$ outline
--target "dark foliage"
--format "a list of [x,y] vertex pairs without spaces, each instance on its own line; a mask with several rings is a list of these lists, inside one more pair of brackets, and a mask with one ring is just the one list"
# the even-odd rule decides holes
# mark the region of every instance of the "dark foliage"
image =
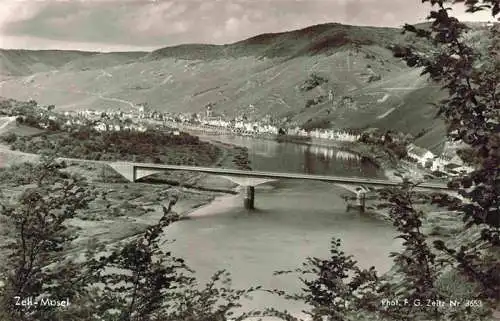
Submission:
[[39,153],[43,151],[50,150],[58,157],[79,158],[97,160],[122,160],[142,162],[190,165],[210,165],[220,156],[220,150],[216,146],[200,141],[197,137],[186,134],[176,135],[169,133],[150,130],[144,132],[136,131],[98,131],[83,127],[77,131],[69,132],[54,132],[49,136],[27,137],[19,137],[15,140],[11,137],[4,137],[3,140],[10,143],[13,149],[29,153]]
[[235,150],[235,154],[233,157],[232,163],[234,164],[237,169],[246,170],[251,170],[250,162],[249,158],[248,149],[245,147],[235,147],[234,150]]
[[[440,243],[436,245],[451,255],[465,273],[482,285],[489,298],[498,300],[500,291],[499,275],[500,259],[490,256],[492,251],[498,253],[500,246],[500,118],[499,110],[500,88],[500,24],[494,24],[484,30],[483,42],[475,44],[471,41],[462,40],[470,33],[470,28],[449,15],[446,7],[447,1],[431,0],[436,9],[428,16],[432,22],[430,30],[422,30],[410,25],[405,25],[405,30],[433,42],[438,50],[431,56],[423,55],[409,48],[403,57],[409,66],[423,67],[423,73],[442,85],[448,92],[448,97],[438,104],[439,114],[446,119],[448,136],[452,139],[466,143],[470,148],[460,154],[466,162],[474,164],[476,169],[467,175],[462,175],[451,184],[460,187],[460,194],[469,201],[458,206],[459,210],[464,213],[464,221],[467,227],[477,226],[480,230],[479,237],[457,251],[449,249]],[[495,0],[481,1],[452,1],[456,3],[464,2],[470,13],[486,9],[491,10],[493,17],[499,13],[499,2]],[[441,202],[450,207],[457,207],[455,203]],[[484,251],[484,241],[491,247]]]
[[380,147],[390,155],[394,157],[398,160],[403,159],[408,156],[407,147],[406,147],[410,142],[410,138],[400,133],[395,133],[391,131],[387,131],[384,133],[378,130],[370,132],[366,131],[362,133],[359,142],[370,145],[374,145]]
[[[2,247],[9,253],[0,267],[0,318],[6,321],[60,321],[64,320],[91,321],[224,321],[230,318],[241,320],[232,310],[240,306],[240,300],[247,297],[259,287],[242,290],[232,289],[229,274],[222,270],[215,273],[205,285],[199,284],[192,271],[182,259],[175,257],[159,244],[165,228],[180,219],[172,209],[176,202],[175,197],[163,209],[164,214],[157,224],[151,226],[140,236],[109,248],[97,242],[90,243],[85,257],[76,260],[67,254],[71,243],[78,235],[68,229],[67,222],[80,210],[85,209],[96,195],[86,184],[84,180],[70,176],[65,178],[60,171],[65,165],[54,163],[53,159],[46,159],[40,164],[22,166],[28,168],[35,167],[40,173],[38,182],[21,194],[20,198],[13,203],[2,197],[0,204],[2,220],[9,225],[8,236],[12,241]],[[46,299],[69,302],[68,306],[60,307],[42,305],[16,305],[16,296],[25,299],[31,298],[35,303]]]
[[307,80],[305,80],[303,84],[300,86],[300,90],[304,92],[310,91],[311,90],[323,84],[328,82],[328,79],[325,78],[318,75],[314,73],[312,73]]
[[301,128],[307,131],[312,131],[316,129],[327,129],[331,128],[331,123],[329,120],[323,119],[309,119],[306,123],[301,126]]
[[416,210],[413,203],[415,198],[414,187],[408,183],[404,183],[402,188],[389,189],[381,192],[382,199],[391,204],[389,213],[394,226],[399,233],[397,237],[403,240],[404,251],[391,253],[395,264],[397,274],[401,275],[401,280],[397,282],[390,282],[384,286],[382,293],[388,298],[403,298],[412,303],[401,307],[391,308],[388,312],[394,320],[416,320],[421,318],[430,317],[434,320],[443,319],[444,312],[435,307],[427,308],[418,307],[412,302],[423,302],[443,300],[435,285],[439,275],[440,267],[437,263],[436,257],[427,241],[427,237],[422,230],[423,212]]
[[[376,311],[378,307],[377,294],[380,281],[374,268],[364,269],[359,268],[356,261],[350,255],[346,255],[341,249],[341,239],[332,239],[330,249],[330,258],[326,259],[314,258],[307,258],[302,267],[292,271],[276,271],[276,275],[295,273],[301,274],[300,279],[303,285],[302,292],[294,294],[287,293],[278,289],[268,289],[267,291],[290,300],[304,302],[311,306],[310,311],[304,311],[312,320],[341,321],[347,320],[351,317],[357,317],[359,311],[369,310]],[[285,311],[284,312],[273,309],[267,309],[264,311],[251,313],[247,315],[260,316],[272,316],[291,321],[298,321],[298,319]]]
[[[74,216],[80,210],[85,209],[95,195],[80,178],[63,175],[59,170],[63,165],[54,163],[52,159],[43,159],[39,165],[21,166],[35,174],[30,180],[22,183],[30,183],[33,187],[27,189],[20,195],[16,205],[4,201],[0,214],[5,220],[5,224],[10,227],[9,237],[11,241],[1,247],[8,253],[1,267],[1,274],[4,285],[0,290],[1,302],[1,310],[6,312],[5,320],[33,321],[54,320],[54,308],[49,306],[17,305],[17,297],[21,300],[31,299],[37,301],[44,299],[59,300],[67,299],[74,302],[80,294],[76,286],[78,275],[72,264],[54,266],[54,262],[63,261],[63,253],[67,250],[70,242],[77,237],[68,229],[65,223]],[[15,174],[28,174],[15,172],[11,170]]]
[[327,98],[327,96],[323,95],[321,95],[312,99],[308,99],[306,102],[305,107],[306,109],[324,102]]

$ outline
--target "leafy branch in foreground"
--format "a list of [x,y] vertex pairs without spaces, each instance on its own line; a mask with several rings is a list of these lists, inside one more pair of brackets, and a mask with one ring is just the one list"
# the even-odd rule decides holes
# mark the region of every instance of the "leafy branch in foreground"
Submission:
[[[461,206],[467,221],[474,225],[483,225],[483,238],[493,245],[500,245],[499,233],[500,221],[499,215],[500,197],[500,186],[498,182],[500,178],[500,155],[498,151],[500,147],[500,115],[499,111],[500,77],[500,24],[495,24],[482,31],[481,41],[468,41],[468,35],[472,32],[469,27],[448,14],[447,1],[432,0],[432,4],[437,6],[436,10],[431,11],[430,18],[432,22],[431,30],[421,30],[409,25],[405,26],[405,31],[412,32],[435,43],[437,51],[430,57],[417,53],[409,49],[404,58],[410,66],[423,67],[423,74],[428,75],[432,80],[442,84],[449,97],[438,104],[439,112],[446,119],[448,138],[466,143],[469,147],[470,157],[475,161],[476,169],[470,173],[462,176],[455,182],[461,189],[461,194],[472,201]],[[474,12],[486,5],[490,5],[494,15],[498,14],[498,1],[492,0],[467,1],[468,10]]]
[[[160,243],[164,229],[179,219],[179,215],[171,211],[176,199],[163,208],[163,215],[157,224],[149,227],[140,237],[125,241],[108,250],[105,245],[96,243],[89,247],[84,257],[72,258],[69,254],[71,243],[78,235],[67,223],[78,211],[86,208],[96,195],[84,180],[62,172],[64,165],[55,163],[50,159],[44,159],[43,163],[19,167],[37,173],[28,183],[28,187],[14,203],[6,201],[6,197],[2,197],[1,216],[9,227],[7,236],[10,241],[4,248],[9,254],[1,268],[2,283],[0,287],[1,319],[8,321],[57,321],[61,320],[90,321],[221,321],[231,318],[238,320],[237,316],[233,317],[234,309],[240,307],[240,300],[259,288],[240,290],[232,288],[229,274],[220,270],[204,285],[200,285],[185,262],[165,251]],[[54,301],[68,301],[66,306],[17,305],[16,297],[39,302],[43,298]],[[10,168],[0,173],[11,178],[13,183],[20,183]]]
[[384,287],[383,297],[391,300],[404,298],[409,303],[396,308],[390,307],[390,315],[393,320],[415,320],[429,318],[436,320],[442,320],[446,311],[440,311],[437,306],[423,308],[418,306],[413,302],[433,302],[444,299],[435,285],[440,275],[440,267],[430,245],[428,243],[428,236],[422,232],[423,219],[424,213],[416,209],[413,203],[415,186],[406,181],[400,188],[381,190],[381,197],[391,204],[389,214],[394,226],[399,233],[396,237],[402,240],[403,251],[394,252],[390,255],[394,261],[395,274]]
[[101,316],[103,320],[149,320],[165,303],[169,304],[173,299],[168,291],[175,288],[177,283],[183,283],[179,270],[188,270],[182,259],[177,259],[169,253],[163,253],[158,244],[158,239],[164,227],[179,219],[177,215],[170,212],[171,208],[176,202],[172,200],[165,209],[165,213],[157,225],[149,227],[145,233],[136,240],[128,242],[124,246],[119,246],[109,255],[103,255],[86,263],[89,275],[93,276],[93,284],[100,282],[103,286],[102,291],[98,296],[98,300],[93,300],[96,304],[94,308],[97,314]]
[[[301,293],[289,294],[278,289],[268,289],[267,291],[289,300],[300,301],[309,305],[312,309],[303,312],[314,320],[336,321],[353,320],[357,319],[359,311],[376,311],[378,304],[378,294],[380,282],[374,267],[367,269],[359,268],[356,261],[350,255],[346,255],[341,249],[341,239],[331,239],[330,259],[323,259],[311,257],[307,258],[301,268],[289,271],[276,271],[275,275],[298,273],[303,288]],[[295,321],[300,320],[286,311],[279,311],[275,309],[266,309],[265,311],[248,314],[252,316],[272,316],[281,318],[285,320]]]
[[16,305],[18,300],[29,299],[38,300],[42,298],[60,300],[59,294],[70,301],[79,294],[63,286],[68,283],[71,269],[68,264],[66,274],[61,274],[61,267],[53,264],[61,258],[75,236],[65,223],[75,215],[78,211],[86,208],[88,204],[94,197],[92,190],[88,188],[83,180],[70,175],[63,175],[59,170],[62,165],[54,163],[49,159],[42,159],[42,163],[27,167],[37,174],[28,178],[35,184],[23,191],[15,204],[7,203],[3,205],[1,214],[8,227],[6,236],[10,240],[1,248],[8,253],[1,268],[2,276],[4,285],[1,289],[1,309],[6,312],[5,320],[52,320],[52,310],[41,307]]
[[423,0],[431,3],[435,8],[430,14],[429,19],[433,22],[429,30],[422,30],[409,25],[405,25],[405,31],[413,33],[434,43],[436,50],[432,55],[425,56],[409,48],[404,58],[410,66],[423,67],[423,73],[442,85],[448,93],[448,98],[441,100],[437,106],[447,125],[448,138],[468,144],[467,152],[459,154],[466,161],[472,162],[475,168],[472,172],[464,174],[450,184],[460,188],[459,194],[467,200],[460,205],[445,196],[437,197],[437,202],[452,209],[457,209],[463,214],[465,228],[475,231],[469,239],[463,241],[456,249],[442,242],[436,242],[436,248],[445,253],[448,259],[448,263],[461,270],[465,276],[480,286],[483,293],[482,298],[493,305],[500,299],[500,155],[500,56],[500,24],[496,23],[479,30],[474,30],[449,15],[448,3],[464,3],[470,13],[489,9],[494,17],[500,13],[500,4],[497,0],[463,1]]

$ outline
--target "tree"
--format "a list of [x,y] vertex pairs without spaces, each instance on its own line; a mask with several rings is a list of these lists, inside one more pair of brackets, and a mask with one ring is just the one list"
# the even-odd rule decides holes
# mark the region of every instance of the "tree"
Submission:
[[424,319],[430,317],[434,320],[443,320],[445,313],[436,307],[423,309],[412,302],[433,302],[444,299],[436,286],[441,266],[437,264],[436,255],[427,241],[427,236],[422,230],[423,212],[415,209],[413,202],[415,197],[414,186],[407,181],[401,187],[383,190],[380,195],[391,204],[389,213],[394,226],[399,233],[397,237],[403,240],[404,251],[391,253],[394,260],[396,274],[399,278],[389,280],[384,286],[381,292],[385,298],[400,297],[412,303],[393,309],[389,309],[388,314],[393,320],[403,320],[407,321]]
[[[87,264],[93,282],[102,282],[105,286],[104,291],[98,295],[93,308],[107,320],[129,321],[134,320],[152,320],[154,315],[163,308],[169,309],[174,305],[179,294],[172,290],[184,282],[184,276],[178,271],[183,270],[189,271],[183,260],[172,257],[170,253],[163,253],[158,246],[158,239],[163,229],[179,218],[170,211],[176,201],[172,200],[168,207],[164,207],[164,214],[159,223],[148,228],[143,236],[116,249],[109,255],[90,260]],[[111,268],[119,272],[103,274],[104,270]],[[129,271],[130,273],[122,272],[120,271]]]
[[[234,308],[240,307],[239,300],[258,288],[240,290],[231,288],[229,275],[224,271],[218,271],[204,287],[200,285],[185,262],[160,248],[159,241],[164,228],[178,220],[180,216],[171,211],[177,199],[172,199],[167,206],[163,206],[163,216],[157,224],[151,226],[140,236],[110,249],[95,242],[91,243],[84,258],[77,262],[67,257],[68,245],[78,235],[68,229],[66,222],[78,211],[85,208],[96,195],[83,180],[61,172],[63,164],[57,164],[50,158],[44,158],[42,163],[25,167],[41,174],[23,182],[35,186],[26,190],[14,204],[2,200],[0,208],[2,216],[11,227],[10,241],[4,248],[10,253],[0,271],[2,284],[0,288],[1,319],[7,321],[60,321],[64,320],[87,321],[175,321],[179,320],[202,321],[222,321],[232,317]],[[16,298],[31,298],[36,301],[42,298],[57,300],[68,299],[71,305],[63,309],[43,306],[16,306]]]
[[[403,57],[409,66],[423,67],[423,74],[427,75],[434,81],[441,84],[448,93],[448,97],[437,104],[439,115],[443,116],[447,124],[447,133],[449,138],[467,143],[469,152],[461,155],[465,161],[474,162],[475,170],[468,174],[462,175],[450,184],[460,188],[460,194],[469,201],[460,203],[443,195],[437,199],[440,203],[464,213],[465,228],[474,228],[479,230],[477,239],[472,240],[457,250],[449,248],[441,242],[436,244],[438,248],[446,252],[462,271],[482,286],[485,298],[495,300],[500,299],[500,259],[497,254],[500,247],[500,155],[498,151],[500,147],[500,24],[493,24],[487,28],[475,31],[448,14],[447,1],[431,0],[431,4],[436,7],[428,17],[433,21],[430,30],[422,30],[409,25],[405,25],[404,32],[411,32],[422,38],[432,41],[436,46],[436,51],[431,55],[423,55],[410,48]],[[453,3],[465,3],[468,13],[488,9],[496,17],[500,11],[500,4],[499,0],[465,1],[453,1]],[[481,41],[477,41],[477,35],[481,35]]]
[[8,144],[12,144],[17,140],[17,136],[16,134],[11,132],[7,134],[0,138],[4,141],[4,142]]
[[[43,298],[61,300],[65,298],[72,300],[78,295],[76,289],[78,270],[70,263],[66,264],[61,262],[57,267],[53,263],[58,261],[75,236],[71,234],[65,223],[80,210],[85,208],[93,197],[92,191],[86,188],[85,182],[77,177],[67,175],[60,172],[61,165],[55,163],[49,158],[42,158],[42,162],[33,167],[33,172],[38,174],[27,178],[34,187],[27,188],[20,195],[16,204],[3,204],[1,214],[5,219],[6,223],[11,227],[12,235],[8,235],[11,240],[1,247],[8,252],[5,262],[1,269],[2,280],[5,284],[1,290],[1,310],[6,312],[3,320],[53,320],[53,310],[46,307],[39,307],[31,305],[25,306],[16,305],[17,298],[22,299],[32,298],[36,300]],[[72,283],[70,288],[65,286]]]
[[[268,291],[291,300],[304,302],[311,306],[311,310],[306,312],[312,320],[339,321],[350,320],[349,317],[358,318],[360,309],[375,311],[379,305],[377,301],[377,287],[380,281],[374,268],[364,269],[359,268],[356,261],[350,255],[346,255],[341,249],[341,239],[332,239],[330,247],[330,259],[307,258],[302,267],[292,271],[277,271],[275,275],[287,274],[293,272],[301,274],[300,280],[303,286],[301,293],[292,294],[276,289],[269,289]],[[289,320],[299,321],[287,312],[283,312],[273,309],[265,310],[247,314],[251,316],[271,316]]]
[[[232,309],[240,306],[239,301],[242,297],[246,297],[259,288],[252,288],[244,290],[237,290],[230,287],[230,278],[223,270],[216,272],[211,279],[204,287],[200,287],[188,266],[183,259],[175,257],[169,252],[165,252],[160,248],[158,243],[164,228],[179,220],[179,215],[171,211],[177,199],[173,198],[167,206],[163,206],[163,215],[157,224],[151,226],[138,238],[114,249],[109,255],[95,257],[95,253],[88,253],[92,257],[85,265],[85,271],[90,276],[87,280],[91,285],[100,284],[105,285],[101,290],[90,287],[88,293],[89,299],[93,304],[92,309],[105,320],[122,321],[173,321],[182,320],[205,321],[222,321],[233,315]],[[110,268],[115,272],[105,273]]]

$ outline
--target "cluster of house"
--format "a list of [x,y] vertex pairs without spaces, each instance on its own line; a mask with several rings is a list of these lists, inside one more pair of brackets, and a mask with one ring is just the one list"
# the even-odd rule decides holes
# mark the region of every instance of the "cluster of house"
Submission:
[[139,124],[124,124],[126,125],[118,124],[111,124],[103,122],[99,122],[93,126],[94,129],[98,131],[120,131],[125,130],[138,131],[143,132],[147,130],[147,127],[143,125]]
[[200,119],[200,125],[205,126],[227,129],[227,130],[236,132],[241,131],[250,133],[261,134],[265,133],[270,134],[278,134],[278,127],[273,125],[257,122],[252,122],[237,120],[228,121],[220,119]]
[[79,111],[75,114],[68,112],[64,112],[65,120],[62,126],[62,129],[74,128],[76,126],[82,126],[89,125],[94,129],[98,131],[112,131],[131,130],[143,132],[147,130],[146,126],[132,121],[134,115],[130,114],[124,114],[123,112],[107,113],[100,112],[89,110]]
[[[407,145],[408,155],[416,161],[418,165],[429,169],[433,171],[439,171],[447,173],[453,176],[453,172],[472,172],[473,167],[466,165],[458,155],[457,150],[464,147],[464,143],[446,141],[441,155],[437,155],[426,149],[417,146],[413,144]],[[452,172],[449,172],[451,168]]]
[[346,130],[330,129],[315,129],[311,131],[306,131],[297,126],[288,130],[288,134],[308,137],[322,139],[338,141],[349,142],[353,142],[359,140],[360,136],[361,135],[350,132]]
[[[132,110],[127,112],[114,110],[101,111],[91,110],[84,110],[78,111],[74,114],[79,117],[82,117],[88,119],[94,119],[103,117],[108,118],[118,119],[124,121],[128,119],[130,120],[135,119],[167,120],[174,121],[187,121],[190,116],[186,114],[181,114],[177,115],[172,113],[162,113],[155,111],[145,111],[143,107],[138,110]],[[72,114],[68,112],[63,113],[66,115]]]
[[[257,135],[264,134],[278,135],[280,127],[272,123],[269,120],[264,118],[260,121],[249,121],[239,117],[232,120],[226,120],[221,117],[198,117],[195,122],[202,127],[211,127],[215,129],[220,129],[232,132],[244,132],[248,134],[253,134]],[[353,142],[359,139],[360,135],[346,130],[330,129],[318,129],[307,131],[298,126],[287,129],[287,134],[290,135],[301,136],[329,140]],[[177,122],[186,123],[192,123],[193,119],[186,116],[182,117],[181,116],[177,117]]]
[[74,112],[65,112],[61,114],[53,112],[49,109],[40,106],[37,110],[40,128],[50,128],[50,121],[58,121],[62,130],[67,130],[80,126],[89,126],[98,131],[110,131],[131,130],[143,132],[147,130],[144,120],[170,121],[175,123],[188,121],[189,117],[185,114],[161,113],[154,111],[151,112],[142,110],[136,110],[127,112],[112,110],[105,111],[87,110],[82,110]]

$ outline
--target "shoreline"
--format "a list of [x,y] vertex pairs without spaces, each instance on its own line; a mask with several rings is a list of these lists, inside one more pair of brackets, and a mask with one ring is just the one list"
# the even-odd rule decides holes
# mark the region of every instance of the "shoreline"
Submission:
[[[225,135],[243,137],[248,137],[253,139],[257,139],[269,141],[276,141],[276,137],[279,135],[271,134],[265,134],[243,135],[227,130],[214,128],[213,130],[205,130],[179,126],[178,128],[181,130],[194,135],[201,135],[210,136]],[[306,145],[322,147],[334,147],[341,148],[346,143],[352,143],[350,142],[333,140],[311,137],[311,140],[296,139],[292,138],[287,138],[286,143],[290,143],[302,145]]]
[[[241,135],[230,131],[222,130],[218,132],[216,129],[209,131],[200,130],[188,128],[180,128],[178,129],[184,131],[189,134],[200,137],[201,140],[212,142],[217,142],[217,140],[208,138],[207,137],[224,135],[240,137],[246,137],[257,140],[270,141],[278,143],[285,143],[306,146],[331,148],[350,153],[358,157],[362,160],[370,163],[380,169],[388,168],[394,170],[394,164],[391,164],[390,161],[378,160],[370,154],[366,152],[364,147],[358,141],[339,141],[312,137],[310,141],[306,141],[299,139],[290,138],[284,142],[275,141],[277,136],[269,134],[261,135]],[[204,135],[206,139],[202,139]],[[384,176],[386,176],[384,170]]]

